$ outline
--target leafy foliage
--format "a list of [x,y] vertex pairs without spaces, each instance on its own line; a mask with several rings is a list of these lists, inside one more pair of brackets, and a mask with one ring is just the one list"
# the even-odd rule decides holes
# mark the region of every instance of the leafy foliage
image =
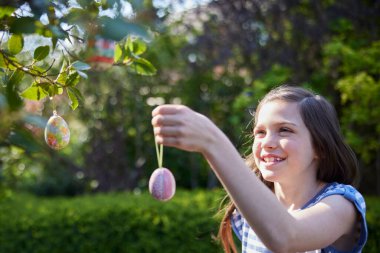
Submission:
[[[126,14],[121,13],[121,7],[127,2],[118,0],[100,1],[42,1],[35,0],[31,1],[6,1],[0,3],[0,100],[0,149],[9,151],[15,146],[27,152],[47,152],[39,143],[32,140],[41,137],[39,128],[43,128],[46,121],[41,115],[32,115],[24,109],[33,101],[52,103],[54,108],[58,107],[65,108],[62,104],[67,101],[68,106],[73,110],[84,104],[86,99],[82,93],[80,85],[83,81],[96,73],[96,62],[89,61],[91,54],[103,53],[95,48],[90,46],[90,42],[102,38],[118,45],[116,53],[111,49],[111,62],[107,65],[122,67],[130,73],[141,75],[152,75],[156,74],[156,68],[143,55],[147,50],[147,44],[152,38],[150,31],[142,25],[133,23]],[[32,118],[37,118],[42,124],[36,124]],[[74,164],[68,167],[76,167]]]
[[114,60],[115,64],[124,64],[130,67],[129,70],[134,73],[142,75],[146,75],[150,76],[156,74],[156,68],[147,60],[140,56],[146,51],[147,47],[145,43],[141,40],[133,39],[132,37],[128,37],[128,38],[121,41],[115,45],[115,51]]
[[[276,2],[219,0],[173,15],[175,8],[170,6],[173,2],[164,3],[157,9],[150,2],[130,1],[131,6],[141,11],[133,17],[133,22],[119,12],[121,1],[77,1],[78,5],[70,6],[64,1],[56,1],[55,12],[47,2],[39,6],[28,0],[31,15],[24,15],[27,11],[15,12],[24,2],[17,1],[1,8],[0,17],[8,22],[8,35],[3,37],[1,50],[9,52],[9,39],[13,36],[12,50],[16,55],[0,55],[0,65],[10,57],[25,65],[34,74],[49,72],[55,84],[17,69],[3,70],[1,74],[10,85],[1,87],[0,100],[0,134],[6,146],[14,142],[31,152],[39,149],[31,144],[25,133],[10,132],[11,126],[21,130],[27,121],[21,109],[24,97],[46,101],[46,112],[50,104],[67,105],[80,109],[66,115],[78,130],[78,136],[65,151],[69,158],[74,175],[79,172],[100,191],[142,188],[146,187],[148,175],[156,165],[150,119],[151,107],[164,103],[183,103],[208,116],[228,135],[242,153],[249,151],[251,112],[260,97],[270,88],[284,82],[309,87],[326,96],[334,104],[341,119],[343,131],[358,155],[364,172],[361,187],[364,191],[373,193],[380,181],[378,146],[378,105],[378,76],[379,7],[376,1],[350,1],[344,4],[339,1],[280,1]],[[180,186],[190,188],[218,186],[218,182],[206,163],[200,156],[169,149],[165,153],[165,163],[174,173]],[[96,50],[83,42],[94,40],[99,37],[114,42],[115,53],[111,56],[114,68],[96,72],[93,63],[86,61]],[[47,39],[26,53],[29,48],[28,35],[33,33]],[[140,24],[148,24],[161,33],[150,43],[148,51],[146,42],[151,40],[151,33]],[[115,15],[111,17],[102,14],[103,10],[116,9]],[[18,37],[20,29],[24,29],[23,42]],[[50,53],[43,59],[47,45]],[[50,94],[56,94],[54,100],[49,102]],[[78,52],[74,48],[87,50]],[[153,66],[161,66],[157,71]],[[21,77],[22,83],[16,84]],[[124,24],[126,29],[119,29]]]
[[[164,203],[154,200],[147,192],[139,193],[112,193],[82,196],[73,198],[37,198],[33,196],[16,194],[12,199],[2,200],[0,207],[0,252],[129,252],[220,252],[220,247],[214,239],[221,216],[216,214],[218,206],[223,196],[224,192],[220,190],[212,191],[187,191],[179,190],[171,201]],[[380,198],[366,196],[369,237],[363,252],[374,253],[380,250],[379,240],[380,222]]]
[[85,196],[74,198],[58,198],[50,199],[21,195],[17,195],[13,199],[2,201],[0,212],[5,215],[0,216],[0,252],[163,252],[220,252],[219,246],[213,238],[217,234],[218,219],[215,215],[216,210],[209,206],[217,206],[221,197],[222,191],[206,192],[186,192],[180,190],[170,202],[164,203],[155,200],[145,192],[141,194],[121,193],[99,194],[95,196]]
[[380,236],[380,204],[379,197],[369,196],[364,199],[366,199],[367,209],[367,218],[369,238],[363,252],[372,252],[374,253],[379,251],[380,249],[380,243],[378,239]]
[[[141,58],[141,54],[145,51],[146,45],[140,39],[137,43],[136,38],[150,39],[148,32],[140,26],[126,21],[119,17],[113,19],[106,16],[99,16],[100,7],[105,10],[113,7],[114,1],[110,3],[93,1],[79,1],[80,8],[71,6],[63,1],[58,4],[54,3],[33,1],[28,5],[27,1],[18,1],[19,8],[14,7],[12,14],[9,10],[10,6],[4,6],[3,15],[1,19],[3,37],[10,37],[2,46],[7,44],[7,48],[1,48],[0,52],[1,56],[0,67],[3,71],[3,85],[14,91],[7,95],[9,104],[15,104],[18,97],[16,93],[17,87],[23,80],[22,73],[32,76],[34,80],[32,84],[22,95],[26,98],[34,100],[41,100],[47,96],[52,97],[60,95],[64,92],[68,95],[72,109],[76,109],[81,96],[79,91],[76,87],[82,77],[88,76],[83,71],[89,70],[90,66],[78,60],[71,62],[72,53],[64,45],[65,41],[72,42],[72,40],[83,41],[98,34],[115,41],[126,40],[126,44],[118,47],[118,55],[115,59],[116,64],[136,65],[132,70],[139,74],[154,74],[156,70],[148,60]],[[50,45],[41,45],[34,49],[32,60],[25,59],[19,55],[24,48],[24,35],[34,33],[50,39]],[[52,64],[43,66],[37,64],[57,50],[59,43],[67,53],[58,73],[53,67],[54,59]],[[31,16],[24,16],[27,6],[31,7]],[[47,23],[41,21],[42,15],[47,15]],[[57,12],[63,13],[63,17],[58,17]],[[11,78],[15,72],[17,78]],[[78,35],[79,30],[85,31]],[[134,44],[136,49],[132,49]]]

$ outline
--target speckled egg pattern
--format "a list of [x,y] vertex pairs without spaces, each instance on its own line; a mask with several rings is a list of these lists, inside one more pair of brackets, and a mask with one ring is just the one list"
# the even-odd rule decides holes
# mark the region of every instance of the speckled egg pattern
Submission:
[[57,115],[53,115],[48,121],[46,126],[45,129],[45,140],[49,147],[50,147],[56,150],[62,149],[68,145],[70,138],[70,131],[67,124],[63,118]]

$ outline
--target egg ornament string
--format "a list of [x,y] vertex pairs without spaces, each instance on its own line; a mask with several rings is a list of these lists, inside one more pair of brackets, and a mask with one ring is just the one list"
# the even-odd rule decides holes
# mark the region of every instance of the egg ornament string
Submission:
[[158,164],[158,169],[154,170],[149,180],[149,191],[152,196],[156,199],[160,201],[167,201],[171,199],[174,195],[176,190],[176,184],[175,179],[173,175],[170,170],[162,166],[163,158],[163,145],[158,146],[157,142],[155,140],[155,145],[156,149]]
[[68,126],[65,120],[57,114],[56,110],[54,110],[52,115],[49,119],[46,125],[44,133],[45,140],[48,146],[53,149],[55,150],[59,150],[67,146],[70,140],[70,131]]

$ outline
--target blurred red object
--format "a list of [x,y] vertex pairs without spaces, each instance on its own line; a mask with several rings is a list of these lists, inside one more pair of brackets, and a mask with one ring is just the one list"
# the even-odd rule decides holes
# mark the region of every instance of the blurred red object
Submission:
[[90,40],[88,44],[90,57],[88,57],[87,62],[91,65],[92,69],[92,70],[99,71],[103,71],[109,68],[113,65],[114,61],[114,54],[115,42],[111,40],[105,39],[98,36],[97,35],[94,39]]

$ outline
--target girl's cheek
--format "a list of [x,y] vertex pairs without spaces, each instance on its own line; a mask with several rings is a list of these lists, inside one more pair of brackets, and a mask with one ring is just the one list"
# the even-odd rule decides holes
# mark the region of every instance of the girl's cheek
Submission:
[[255,141],[252,146],[252,152],[254,155],[255,156],[256,156],[258,151],[259,151],[260,147],[260,145],[258,141]]
[[260,158],[259,160],[260,154],[260,146],[259,142],[255,142],[252,146],[252,152],[254,161],[257,167],[260,162]]
[[284,139],[280,141],[280,147],[285,150],[294,149],[295,146],[299,146],[298,145],[294,145],[291,141]]

